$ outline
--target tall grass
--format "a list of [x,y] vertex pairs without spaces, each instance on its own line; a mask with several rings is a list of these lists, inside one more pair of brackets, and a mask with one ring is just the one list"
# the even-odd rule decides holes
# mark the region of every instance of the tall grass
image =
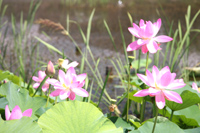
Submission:
[[[0,64],[2,69],[4,69],[8,66],[7,65],[4,59],[5,59],[7,48],[8,44],[5,44],[5,41],[7,33],[8,27],[6,27],[5,32],[3,34],[1,31],[0,36],[1,40],[0,45],[0,52],[1,50],[0,59]],[[0,19],[0,30],[2,31],[1,29],[5,26],[7,26],[6,25],[8,22],[3,20],[6,10],[8,6],[6,5],[5,4],[4,8],[2,4],[3,0],[0,0],[0,10],[1,14]]]
[[[166,54],[162,53],[164,57],[163,57],[164,59],[162,65],[162,67],[166,65],[170,65],[168,66],[170,67],[172,72],[176,70],[179,65],[181,61],[181,60],[185,60],[185,62],[188,62],[189,48],[192,41],[190,40],[193,40],[197,37],[195,36],[191,39],[190,35],[191,31],[195,31],[196,30],[192,30],[192,27],[200,12],[200,11],[197,12],[191,20],[191,6],[189,5],[187,10],[187,14],[185,16],[186,30],[187,31],[183,32],[183,27],[180,21],[178,23],[178,27],[175,31],[172,29],[174,25],[174,24],[173,20],[170,24],[169,20],[165,14],[162,7],[161,8],[166,20],[169,28],[169,30],[168,34],[172,37],[173,37],[173,41],[167,43],[167,47],[165,53]],[[170,55],[168,59],[167,55]],[[183,57],[185,56],[186,58]],[[159,58],[159,55],[158,56]]]
[[[19,71],[19,76],[21,76],[25,82],[27,82],[29,78],[27,77],[29,72],[33,72],[35,67],[37,66],[37,64],[36,60],[32,60],[30,61],[29,58],[33,59],[34,56],[37,49],[37,44],[39,44],[32,39],[34,38],[29,38],[30,34],[30,31],[34,21],[34,17],[37,10],[40,5],[41,1],[37,0],[34,4],[34,0],[32,0],[29,9],[28,18],[24,20],[23,13],[22,11],[21,13],[19,25],[20,25],[19,27],[17,23],[14,15],[11,15],[12,31],[14,46],[14,54],[16,58],[10,65],[14,65],[15,68],[17,68],[16,72]],[[30,62],[28,62],[29,60]],[[32,45],[29,45],[30,44]]]

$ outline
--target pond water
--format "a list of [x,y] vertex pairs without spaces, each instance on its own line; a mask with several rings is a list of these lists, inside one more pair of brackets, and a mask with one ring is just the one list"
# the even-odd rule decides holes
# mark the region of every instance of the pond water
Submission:
[[[164,14],[165,14],[169,21],[174,21],[174,28],[176,28],[179,20],[184,28],[185,26],[185,14],[186,14],[188,5],[191,5],[192,10],[191,14],[192,18],[196,12],[200,9],[200,0],[88,0],[84,0],[84,2],[80,0],[43,0],[40,7],[36,14],[35,19],[36,20],[40,18],[49,19],[55,22],[58,22],[65,26],[66,24],[66,17],[68,13],[70,19],[78,22],[86,34],[87,28],[88,20],[91,13],[95,7],[95,12],[94,17],[92,23],[91,35],[90,40],[90,44],[92,51],[95,51],[95,60],[99,57],[106,56],[104,59],[110,58],[116,55],[111,41],[104,25],[103,20],[106,20],[109,27],[112,33],[119,52],[123,59],[123,46],[122,44],[119,26],[119,20],[121,24],[127,45],[131,42],[131,35],[126,28],[133,26],[132,25],[129,20],[127,13],[128,11],[132,16],[133,22],[138,24],[139,20],[141,19],[153,21],[155,22],[158,18],[162,18],[162,27],[159,34],[165,34],[164,24],[168,29],[166,20]],[[27,17],[30,3],[31,0],[4,0],[3,4],[8,6],[6,14],[7,19],[10,20],[10,15],[13,14],[17,17],[18,21],[22,11],[25,19]],[[64,49],[69,49],[65,51],[68,56],[72,56],[72,59],[80,61],[80,56],[74,56],[70,49],[74,47],[71,46],[72,42],[69,41],[69,39],[59,33],[55,32],[49,32],[52,38],[49,43],[55,46],[61,50]],[[199,51],[200,53],[200,36],[198,35],[196,40],[191,44],[190,51],[190,57],[191,59],[189,63],[192,66],[196,65],[200,60]],[[80,46],[84,46],[80,33],[76,24],[70,23],[70,28],[69,32],[80,45]],[[106,59],[103,64],[104,64],[100,71],[104,74],[106,65],[108,66],[112,65]],[[200,17],[198,17],[194,24],[193,28],[200,29]],[[35,28],[35,32],[41,32],[39,25],[36,24]],[[120,92],[115,92],[116,96]],[[47,62],[50,57],[47,57]]]
[[[91,45],[105,49],[113,49],[113,46],[108,35],[105,27],[102,20],[106,20],[113,35],[117,46],[118,50],[122,52],[123,50],[119,26],[119,19],[123,29],[126,42],[128,45],[131,41],[131,35],[128,31],[127,28],[131,26],[127,13],[128,11],[132,16],[133,22],[138,23],[140,19],[155,21],[159,18],[162,18],[162,28],[158,34],[165,34],[164,25],[167,25],[165,17],[163,14],[165,14],[170,22],[173,20],[174,22],[174,27],[177,27],[178,20],[180,20],[184,28],[185,22],[185,13],[186,15],[188,5],[191,5],[192,13],[192,17],[199,10],[200,6],[200,0],[137,0],[101,0],[99,1],[95,0],[91,1],[71,0],[59,0],[55,2],[54,0],[44,0],[36,14],[35,19],[43,18],[49,19],[56,22],[60,22],[62,25],[66,25],[66,17],[68,13],[70,18],[70,19],[78,22],[86,33],[88,20],[91,13],[94,8],[96,9],[94,16],[92,25],[91,34],[90,45]],[[3,4],[8,4],[8,9],[5,15],[10,16],[11,12],[12,13],[19,18],[21,12],[23,11],[24,16],[26,17],[29,9],[29,5],[31,0],[4,0]],[[70,32],[75,39],[80,42],[82,41],[78,28],[75,24],[70,24]],[[192,44],[193,48],[191,48],[192,53],[200,50],[200,47],[195,47],[199,44],[199,40],[198,43]],[[198,18],[194,24],[193,28],[200,28],[200,19]]]

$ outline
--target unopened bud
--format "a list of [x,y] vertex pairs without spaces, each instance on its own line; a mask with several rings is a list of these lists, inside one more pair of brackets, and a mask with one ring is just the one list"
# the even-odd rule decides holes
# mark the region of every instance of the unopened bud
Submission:
[[45,72],[46,74],[47,75],[51,77],[53,77],[55,73],[55,69],[53,64],[50,60],[48,64]]

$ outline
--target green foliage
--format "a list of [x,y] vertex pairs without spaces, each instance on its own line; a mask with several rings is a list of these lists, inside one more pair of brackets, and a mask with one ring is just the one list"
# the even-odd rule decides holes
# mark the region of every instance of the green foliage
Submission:
[[[181,110],[175,111],[173,116],[172,121],[174,122],[182,128],[187,129],[185,128],[198,127],[200,126],[200,110],[198,106],[196,105],[192,105],[194,106],[191,106],[187,108]],[[167,109],[165,113],[162,112],[164,111],[160,111],[160,114],[164,115],[169,118],[170,116],[171,110],[169,108],[165,108]]]
[[[159,132],[166,133],[170,133],[168,132],[177,133],[183,133],[185,132],[174,123],[170,121],[166,118],[162,117],[158,117],[157,124],[156,123],[155,133],[161,133]],[[153,119],[150,120],[146,122],[140,127],[136,130],[129,133],[147,133],[152,131],[153,127]]]
[[130,131],[135,129],[134,128],[132,125],[121,118],[119,117],[113,117],[109,118],[115,125],[117,128],[122,127],[125,133],[126,130]]
[[24,117],[18,120],[13,120],[5,121],[0,118],[0,128],[1,126],[0,131],[2,133],[27,133],[27,132],[32,133],[37,133],[41,132],[41,128],[39,126],[36,122],[33,122],[33,120],[27,117]]
[[135,90],[131,92],[127,95],[129,95],[129,99],[134,101],[137,102],[141,103],[143,99],[143,97],[138,97],[132,96],[137,92],[139,91]]
[[12,109],[17,105],[21,108],[22,112],[32,107],[33,113],[39,109],[41,107],[45,105],[46,101],[46,99],[42,97],[30,97],[28,91],[25,89],[20,88],[20,87],[15,84],[11,82],[7,82],[9,83],[3,84],[0,88],[0,95],[5,96],[7,100],[9,103],[9,107]]
[[4,71],[0,70],[0,81],[3,82],[3,80],[7,80],[7,79],[18,85],[22,85],[23,81],[23,79],[19,77],[8,71]]
[[174,111],[180,110],[186,108],[195,104],[200,103],[200,95],[197,91],[193,90],[190,86],[186,85],[185,87],[175,90],[173,91],[175,91],[179,94],[180,94],[181,97],[183,101],[183,103],[181,104],[170,101],[166,101],[166,105],[171,109]]
[[8,102],[6,98],[5,97],[1,97],[3,98],[0,98],[0,110],[3,109],[4,110],[6,105],[8,105]]
[[123,129],[119,128],[116,128],[114,124],[109,120],[103,116],[103,115],[96,107],[89,103],[82,102],[76,101],[70,101],[66,102],[62,102],[57,104],[53,107],[47,111],[39,118],[38,123],[42,129],[43,133],[50,132],[57,132],[61,133],[68,132],[104,132],[117,133],[117,132],[121,133]]

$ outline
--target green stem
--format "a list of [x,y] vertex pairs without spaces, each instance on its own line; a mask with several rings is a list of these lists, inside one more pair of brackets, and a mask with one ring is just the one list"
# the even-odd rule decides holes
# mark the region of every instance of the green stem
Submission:
[[153,128],[152,133],[154,133],[154,132],[156,125],[157,121],[158,111],[159,110],[156,106],[156,116],[155,117],[154,124]]
[[139,50],[138,62],[138,66],[137,73],[139,71],[140,65],[141,54],[141,50]]
[[48,105],[50,92],[51,92],[51,84],[49,85],[48,96],[46,106],[47,108]]
[[[146,71],[148,68],[148,64],[149,52],[147,52],[146,61]],[[146,76],[146,72],[145,70],[145,74]]]
[[140,122],[142,123],[144,120],[144,116],[146,104],[146,98],[144,96],[143,99],[141,106],[140,115]]
[[57,104],[57,95],[55,99],[55,104]]
[[154,99],[153,106],[153,117],[157,116],[156,115],[156,112],[157,108],[154,98],[153,101]]
[[[143,122],[144,120],[144,115],[145,111],[146,101],[145,97],[143,97],[143,101],[141,107],[142,105],[141,109],[140,114],[141,112],[140,118],[140,122]],[[148,68],[148,64],[149,52],[147,52],[146,61],[146,71]],[[146,72],[145,70],[145,74],[146,76]]]
[[170,121],[172,121],[172,117],[173,117],[174,110],[172,110],[170,118]]
[[34,97],[38,91],[39,90],[41,89],[48,77],[47,75],[42,81],[37,89],[32,97]]
[[[128,83],[127,96],[127,109],[126,120],[128,123],[128,119],[129,105],[129,96],[130,82],[130,67],[129,67],[128,68]],[[128,65],[129,66],[129,63]]]

